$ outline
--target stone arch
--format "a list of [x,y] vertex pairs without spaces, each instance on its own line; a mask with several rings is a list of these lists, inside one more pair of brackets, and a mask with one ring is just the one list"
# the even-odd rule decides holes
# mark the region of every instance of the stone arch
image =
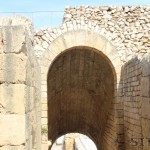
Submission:
[[[57,56],[61,53],[62,53],[67,49],[78,46],[85,46],[93,48],[98,50],[102,55],[107,56],[107,58],[110,62],[110,65],[114,68],[116,76],[116,81],[119,82],[121,69],[122,63],[119,57],[116,47],[109,41],[103,36],[95,32],[87,30],[74,30],[66,32],[58,37],[53,41],[51,42],[49,47],[48,48],[44,53],[41,59],[41,71],[45,73],[45,67],[49,68],[49,67]],[[47,76],[46,76],[42,77],[44,78],[45,77],[46,80]],[[48,71],[49,70],[46,70],[46,74]]]
[[[105,59],[105,60],[109,66],[111,68],[114,79],[114,86],[115,92],[114,94],[116,98],[115,97],[115,102],[117,98],[117,87],[119,82],[120,76],[121,61],[120,60],[115,47],[106,39],[102,36],[96,33],[89,31],[81,30],[77,30],[79,31],[70,31],[60,36],[54,40],[51,44],[48,49],[43,55],[41,62],[41,68],[42,88],[42,101],[45,100],[46,102],[47,98],[47,84],[48,70],[57,59],[60,56],[64,54],[68,51],[73,48],[73,49],[77,47],[82,48],[89,49],[96,53],[100,56]],[[65,131],[67,132],[77,132],[75,131]],[[89,136],[88,133],[83,133]],[[81,131],[80,131],[81,133],[83,132]],[[64,133],[61,134],[65,134],[65,132]],[[55,136],[54,140],[56,138]]]

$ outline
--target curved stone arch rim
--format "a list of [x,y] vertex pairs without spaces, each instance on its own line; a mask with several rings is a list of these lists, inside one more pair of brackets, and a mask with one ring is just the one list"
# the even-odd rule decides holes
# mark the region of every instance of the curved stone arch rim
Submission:
[[[55,43],[57,43],[57,41],[59,38],[63,38],[61,39],[64,40],[64,36],[66,36],[68,34],[73,32],[74,33],[79,33],[80,31],[85,33],[96,34],[94,35],[99,36],[99,38],[102,38],[106,40],[107,42],[108,43],[109,43],[113,46],[115,47],[113,43],[113,41],[108,40],[107,37],[106,37],[102,34],[100,34],[96,32],[91,30],[79,29],[77,30],[69,30],[56,37],[50,44],[50,46],[54,44]],[[45,50],[42,56],[46,53],[45,52],[49,50],[49,48],[46,50]],[[87,46],[85,45],[73,45],[76,46]],[[118,55],[117,49],[118,48],[115,48],[115,51]],[[119,54],[118,57],[120,60],[121,62],[120,56],[119,58]],[[42,58],[44,57],[41,57],[41,60],[44,60]],[[99,51],[101,50],[99,49],[98,49]]]
[[[90,30],[78,29],[80,30],[74,30],[68,31],[63,34],[59,36],[53,41],[50,43],[50,47],[43,53],[43,56],[41,60],[42,63],[45,59],[44,55],[45,55],[46,52],[50,51],[50,48],[54,45],[57,47],[56,45],[59,44],[58,40],[60,37],[60,40],[64,41],[67,36],[69,37],[71,34],[72,38],[76,33],[77,35],[81,32],[85,34],[80,37],[84,36],[83,37],[88,33],[91,35],[85,37],[87,37],[87,38],[85,42],[89,42],[87,40],[93,39],[89,36],[95,35],[98,39],[99,37],[99,41],[105,40],[105,45],[104,45],[105,47],[107,43],[108,44],[112,47],[113,47],[113,53],[111,50],[110,53],[106,54],[105,53],[101,48],[95,46],[93,42],[93,44],[86,43],[88,44],[83,43],[83,44],[78,41],[79,42],[75,43],[77,42],[71,43],[71,45],[65,47],[65,46],[61,49],[57,50],[56,55],[50,62],[47,67],[48,67],[47,75],[48,75],[49,69],[53,63],[55,59],[58,56],[67,50],[72,48],[75,47],[85,47],[90,48],[98,52],[102,57],[107,58],[108,61],[110,65],[113,70],[114,78],[115,76],[115,81],[117,81],[117,75],[115,67],[113,64],[114,59],[115,60],[118,60],[120,67],[121,65],[121,61],[117,51],[117,47],[116,49],[114,45],[113,45],[111,41],[107,40],[104,36]],[[111,55],[113,54],[118,55],[114,58],[111,58]],[[52,49],[52,51],[55,51],[55,49]],[[64,43],[67,44],[67,41]],[[49,55],[51,55],[50,52]],[[117,65],[118,67],[118,64]]]

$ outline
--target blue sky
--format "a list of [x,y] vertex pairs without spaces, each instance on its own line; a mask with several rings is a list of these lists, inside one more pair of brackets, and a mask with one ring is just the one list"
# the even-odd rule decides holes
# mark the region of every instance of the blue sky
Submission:
[[[88,5],[95,6],[114,5],[150,5],[150,0],[0,0],[0,16],[5,16],[16,15],[16,14],[20,15],[24,15],[32,19],[34,23],[36,29],[38,29],[42,27],[53,26],[57,26],[61,25],[62,20],[63,16],[63,12],[66,6],[73,6]],[[36,11],[53,11],[54,12],[34,13],[12,13],[15,12],[33,12]],[[1,13],[3,12],[13,12],[11,13]],[[61,12],[56,12],[55,11],[59,11]]]

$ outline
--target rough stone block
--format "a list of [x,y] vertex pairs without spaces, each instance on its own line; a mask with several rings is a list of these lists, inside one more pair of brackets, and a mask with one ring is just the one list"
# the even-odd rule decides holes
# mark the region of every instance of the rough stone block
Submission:
[[42,125],[47,125],[48,121],[48,119],[46,118],[42,118]]
[[25,81],[26,73],[26,56],[23,54],[18,54],[20,55],[14,54],[7,54],[5,55],[0,55],[0,80],[1,82],[5,82],[20,83]]
[[28,112],[34,109],[35,104],[35,100],[34,102],[35,98],[34,100],[35,96],[35,88],[30,86],[27,86],[26,89],[26,110],[24,111]]
[[26,53],[25,42],[25,30],[23,26],[5,26],[2,31],[4,44],[4,52],[7,53],[18,53],[22,52]]
[[0,54],[3,53],[4,46],[2,34],[2,29],[0,27]]
[[47,117],[47,111],[42,111],[42,117]]
[[0,147],[0,150],[25,150],[25,148],[22,144],[21,146],[6,146]]
[[150,97],[150,81],[149,77],[142,77],[141,80],[141,96],[146,97]]
[[48,145],[46,144],[42,144],[42,150],[44,150],[48,149]]
[[47,111],[47,104],[42,104],[42,109],[43,111]]
[[150,74],[150,68],[149,70],[150,66],[150,58],[147,58],[143,59],[141,64],[142,68],[142,75],[145,76],[149,76]]
[[8,84],[4,84],[0,85],[0,104],[4,107],[6,112],[13,113],[19,113],[24,114],[25,112],[25,85],[21,84],[12,84],[6,85]]
[[147,98],[143,97],[141,101],[141,113],[143,118],[149,118],[150,120],[150,98]]
[[25,143],[25,116],[23,115],[7,114],[3,115],[0,115],[0,145],[21,145]]
[[149,119],[145,119],[143,117],[141,121],[142,123],[142,133],[144,138],[150,138],[150,120]]

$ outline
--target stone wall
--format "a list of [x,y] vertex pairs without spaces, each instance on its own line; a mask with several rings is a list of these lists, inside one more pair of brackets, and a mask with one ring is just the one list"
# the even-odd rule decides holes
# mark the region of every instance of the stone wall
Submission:
[[148,138],[150,138],[150,134],[149,129],[150,129],[149,122],[150,113],[149,115],[150,105],[150,103],[149,105],[150,99],[149,94],[150,90],[149,85],[150,85],[149,76],[149,57],[135,57],[124,65],[122,68],[121,89],[122,91],[120,95],[120,100],[124,101],[123,102],[124,110],[123,126],[124,124],[124,136],[125,148],[128,150],[133,149],[131,150],[136,149],[136,150],[141,149],[148,150],[149,148],[149,142]]
[[142,138],[143,138],[142,141],[143,143],[140,145],[144,145],[144,150],[148,150],[150,147],[150,56],[143,58],[141,62],[142,73],[141,80],[141,84],[140,88],[141,94],[141,109],[140,113],[141,117],[141,122]]
[[[7,149],[12,148],[23,149],[25,145],[25,96],[25,92],[26,84],[25,86],[26,76],[26,60],[27,62],[26,50],[24,40],[25,42],[25,31],[24,27],[20,26],[5,26],[0,28],[1,39],[0,60],[0,69],[0,122],[0,149],[4,150]],[[19,39],[17,38],[20,37]]]
[[[39,105],[40,99],[40,84],[39,86],[40,79],[38,73],[39,67],[35,57],[34,57],[32,45],[33,37],[32,29],[31,31],[32,26],[31,22],[27,19],[22,17],[12,17],[8,18],[1,19],[0,34],[0,94],[0,150],[14,149],[21,150],[27,149],[27,150],[31,149],[36,146],[38,150],[41,147],[36,143],[40,143],[40,134],[38,134],[37,130],[41,129],[40,122],[40,113],[38,109],[40,104]],[[37,137],[35,142],[31,136],[35,135]],[[28,141],[29,141],[35,144],[30,145]]]
[[143,56],[145,53],[149,53],[150,40],[149,37],[150,33],[149,29],[150,23],[150,13],[149,15],[150,7],[148,6],[115,6],[110,7],[106,6],[102,7],[103,6],[97,7],[93,7],[89,6],[85,7],[84,6],[82,7],[70,7],[65,10],[64,19],[64,24],[66,24],[66,26],[75,29],[74,25],[77,24],[77,28],[81,26],[87,26],[88,29],[94,29],[95,27],[96,32],[97,32],[103,35],[108,39],[113,42],[113,44],[117,47],[120,57],[123,62],[126,62],[131,59],[132,56],[139,55],[139,54]]
[[[41,83],[40,68],[39,63],[33,52],[33,32],[31,35],[29,34],[25,35],[27,36],[26,40],[27,44],[27,50],[28,57],[26,67],[26,150],[32,149],[37,150],[41,150],[41,86],[40,88]],[[32,30],[30,31],[34,32]]]
[[[111,67],[115,78],[115,83],[114,87],[115,91],[111,109],[107,119],[107,124],[104,131],[103,140],[101,145],[102,149],[138,149],[149,150],[147,138],[150,138],[150,114],[149,109],[150,95],[150,61],[149,57],[150,51],[150,13],[150,6],[117,6],[112,7],[102,6],[98,7],[84,6],[79,7],[70,7],[66,8],[63,20],[63,24],[59,27],[55,28],[46,28],[34,34],[32,24],[27,18],[17,17],[5,18],[0,20],[0,93],[0,137],[0,149],[28,149],[26,150],[34,149],[41,150],[48,149],[47,138],[48,123],[47,118],[47,77],[48,71],[51,65],[59,55],[69,48],[80,46],[85,46],[99,51],[98,53],[105,58]],[[143,143],[140,143],[139,138],[143,138]],[[41,145],[41,138],[42,140],[42,148]]]
[[137,138],[142,138],[141,123],[140,107],[141,101],[142,100],[140,95],[141,85],[141,76],[142,74],[141,61],[139,58],[135,58],[126,63],[122,69],[122,89],[121,100],[123,100],[124,106],[124,137],[126,149],[138,149],[134,144],[132,148],[132,144],[133,144],[132,138],[137,140]]
[[[126,145],[126,149],[130,148],[129,142],[133,142],[131,137],[143,137],[143,131],[138,128],[142,128],[147,125],[146,129],[147,131],[149,127],[148,120],[144,119],[144,126],[142,122],[141,107],[139,103],[143,104],[141,90],[143,86],[141,83],[143,79],[143,82],[149,83],[149,81],[146,82],[143,78],[141,69],[143,68],[143,58],[147,57],[150,53],[149,49],[150,45],[150,41],[149,37],[150,33],[149,29],[150,25],[150,14],[149,16],[150,6],[114,6],[109,7],[105,6],[96,7],[86,6],[81,6],[79,7],[70,7],[66,8],[63,20],[63,24],[57,28],[46,28],[36,33],[34,37],[34,50],[35,54],[39,60],[44,56],[46,59],[53,60],[53,58],[56,54],[52,43],[56,43],[58,49],[60,49],[62,41],[60,40],[62,35],[69,34],[72,32],[81,31],[90,31],[98,34],[104,37],[112,43],[117,51],[116,55],[118,55],[121,61],[121,66],[118,62],[118,67],[115,67],[117,73],[122,69],[122,72],[118,73],[117,74],[117,83],[116,87],[117,91],[117,101],[115,101],[113,108],[115,115],[109,115],[108,125],[107,125],[105,130],[106,132],[103,143],[107,146],[107,149],[112,149],[112,143],[120,149],[124,148]],[[80,40],[82,41],[78,43],[84,43],[79,37],[86,39],[86,33],[85,37],[80,34],[76,36],[76,33],[73,38],[68,39],[64,36],[63,42],[71,45],[72,40],[76,41]],[[47,97],[46,89],[46,84],[43,83],[42,87],[43,91],[44,99]],[[89,42],[97,45],[96,38],[91,33],[91,38]],[[47,62],[45,61],[44,67],[42,67],[42,76],[44,76]],[[47,115],[43,116],[45,125],[47,124],[46,119]],[[44,101],[42,100],[44,104],[42,105],[45,111],[44,105],[46,106],[45,99]],[[112,64],[117,66],[117,62]],[[49,54],[46,58],[45,53]],[[147,60],[146,64],[150,64]],[[149,101],[148,98],[145,103]],[[93,37],[96,40],[92,40]],[[58,39],[58,43],[56,42]],[[139,74],[136,72],[140,72]]]
[[118,6],[110,7],[106,6],[94,7],[88,6],[86,7],[82,6],[80,7],[70,7],[66,8],[65,12],[62,26],[55,28],[46,28],[40,31],[35,34],[35,53],[39,58],[43,53],[49,46],[52,41],[62,34],[68,31],[72,30],[76,30],[83,29],[93,31],[102,35],[112,42],[117,49],[120,57],[123,62],[126,62],[132,58],[132,56],[139,55],[144,55],[149,52],[149,42],[150,44],[149,37],[150,32],[149,30],[150,20],[149,22],[150,14],[149,16],[150,6]]

